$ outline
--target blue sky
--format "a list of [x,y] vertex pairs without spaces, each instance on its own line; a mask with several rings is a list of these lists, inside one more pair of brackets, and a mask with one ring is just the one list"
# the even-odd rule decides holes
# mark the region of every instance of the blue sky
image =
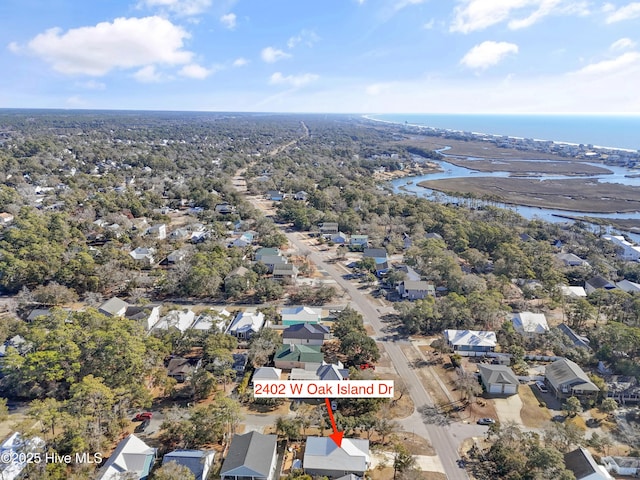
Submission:
[[388,113],[640,113],[640,2],[572,0],[31,0],[1,0],[0,9],[0,108],[79,108],[183,110]]

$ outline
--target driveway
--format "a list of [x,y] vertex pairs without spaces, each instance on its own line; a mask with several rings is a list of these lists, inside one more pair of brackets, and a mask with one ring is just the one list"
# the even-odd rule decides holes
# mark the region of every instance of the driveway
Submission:
[[499,421],[503,424],[507,422],[514,422],[522,426],[522,422],[520,414],[523,404],[521,399],[518,394],[503,398],[494,398],[495,409],[497,413]]

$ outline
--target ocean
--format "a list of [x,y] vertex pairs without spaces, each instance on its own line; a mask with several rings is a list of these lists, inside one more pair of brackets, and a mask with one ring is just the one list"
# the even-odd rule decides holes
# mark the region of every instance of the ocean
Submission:
[[396,123],[405,123],[444,129],[545,140],[567,143],[581,144],[638,151],[640,147],[640,115],[516,115],[486,114],[371,114],[368,118]]

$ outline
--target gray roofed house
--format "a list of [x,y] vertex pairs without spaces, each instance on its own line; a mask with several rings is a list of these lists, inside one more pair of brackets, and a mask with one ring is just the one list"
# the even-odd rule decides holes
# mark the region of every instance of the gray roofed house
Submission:
[[277,441],[276,435],[266,435],[253,431],[242,435],[236,434],[233,438],[227,455],[222,466],[220,473],[221,480],[273,480],[276,473],[277,455],[276,451]]
[[562,323],[562,324],[558,325],[558,329],[568,337],[571,341],[574,346],[588,349],[589,350],[591,349],[588,337],[586,337],[578,334],[566,324]]
[[584,260],[576,255],[571,253],[559,253],[554,256],[566,266],[589,266],[588,261]]
[[264,263],[268,268],[268,273],[273,273],[276,266],[280,266],[289,263],[285,257],[278,255],[263,255],[258,261]]
[[318,345],[322,345],[324,341],[330,338],[330,332],[329,328],[321,324],[307,323],[306,322],[292,325],[285,329],[282,334],[282,339],[284,344],[295,344]]
[[578,447],[577,449],[567,453],[564,456],[565,467],[572,472],[577,480],[615,480],[607,471],[605,467],[596,463],[589,451],[582,447]]
[[167,367],[167,376],[173,378],[180,383],[184,382],[190,377],[193,372],[195,368],[192,362],[188,359],[181,357],[176,357],[169,360]]
[[296,279],[299,272],[297,267],[295,265],[287,263],[281,263],[277,264],[274,264],[272,271],[273,279],[289,279],[293,280]]
[[562,358],[547,366],[545,370],[546,381],[551,387],[554,393],[557,398],[567,398],[573,396],[581,398],[595,397],[599,392],[599,388],[591,381],[586,373],[574,362],[565,358]]
[[499,394],[510,395],[517,394],[519,385],[519,380],[510,368],[504,365],[483,364],[479,364],[478,368],[480,372],[480,378],[487,392],[491,394]]
[[405,272],[406,276],[406,280],[413,281],[420,281],[421,277],[419,273],[417,272],[411,267],[407,265],[400,265],[398,268],[399,271]]
[[99,312],[105,315],[113,317],[119,317],[124,315],[129,305],[127,302],[117,297],[113,297],[102,304],[98,309]]
[[281,255],[281,253],[279,249],[274,247],[263,247],[258,249],[255,253],[255,257],[256,261],[261,261],[262,257],[265,256],[277,256]]
[[213,451],[195,450],[175,450],[164,455],[162,465],[172,462],[185,466],[192,472],[196,480],[206,480],[214,460],[215,452]]
[[319,224],[319,226],[320,234],[325,235],[338,233],[339,229],[338,223],[336,222],[326,222]]
[[387,253],[386,249],[382,248],[365,248],[363,252],[363,258],[387,258]]
[[306,473],[313,476],[326,476],[332,479],[336,479],[351,474],[362,477],[370,466],[369,441],[362,439],[343,438],[340,448],[330,437],[307,437],[306,445],[303,460],[303,468]]
[[612,282],[601,276],[595,276],[585,281],[584,287],[587,294],[589,294],[599,289],[610,290],[617,289],[616,285]]

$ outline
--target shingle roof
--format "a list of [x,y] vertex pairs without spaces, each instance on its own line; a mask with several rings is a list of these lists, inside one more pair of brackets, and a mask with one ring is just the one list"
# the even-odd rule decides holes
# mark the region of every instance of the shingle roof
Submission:
[[320,324],[304,323],[300,323],[291,326],[285,329],[282,334],[282,339],[324,339],[329,333],[329,328]]
[[554,386],[571,385],[585,391],[599,391],[598,387],[591,382],[587,374],[574,362],[565,358],[554,361],[551,365],[546,367],[545,374],[547,378]]
[[585,449],[580,447],[575,450],[569,452],[564,455],[565,466],[574,473],[576,480],[580,480],[589,476],[595,473],[600,473],[599,470],[598,465],[595,461],[590,453]]
[[254,431],[241,435],[235,434],[220,472],[220,476],[231,475],[233,471],[242,467],[245,472],[254,472],[253,476],[268,477],[273,460],[277,437],[274,435],[266,435]]
[[480,371],[480,374],[485,384],[501,384],[518,385],[519,381],[518,379],[510,368],[504,365],[479,364],[478,367]]

